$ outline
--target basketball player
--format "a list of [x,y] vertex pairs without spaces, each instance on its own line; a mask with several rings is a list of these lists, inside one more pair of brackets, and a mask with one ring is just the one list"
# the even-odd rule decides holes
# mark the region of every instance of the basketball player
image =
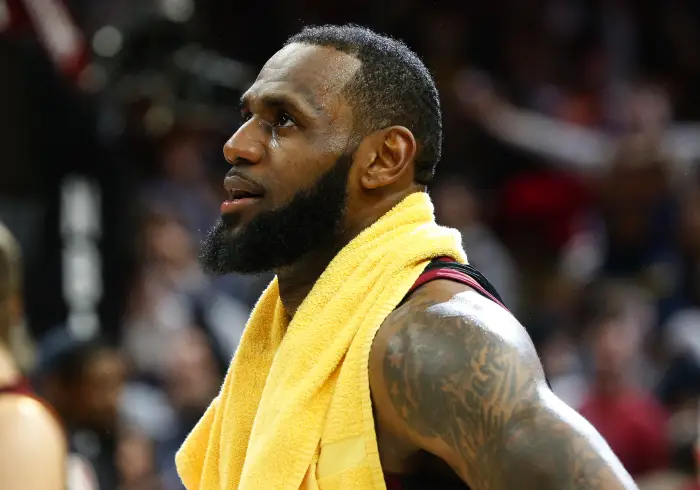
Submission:
[[[217,273],[277,272],[281,298],[288,315],[293,316],[325,268],[341,248],[411,193],[423,191],[432,179],[441,151],[441,116],[437,90],[426,67],[404,44],[356,26],[324,26],[304,29],[269,60],[243,98],[243,124],[224,146],[224,156],[232,165],[225,184],[234,197],[222,206],[223,216],[206,238],[202,254],[205,267]],[[470,267],[439,260],[430,265],[400,306],[385,319],[374,341],[369,362],[369,376],[382,468],[389,489],[556,490],[633,490],[635,484],[595,430],[550,391],[531,341],[516,319],[499,311],[505,307],[484,277]]]
[[0,489],[64,490],[66,485],[66,442],[61,426],[55,417],[43,403],[34,397],[26,381],[22,376],[9,350],[10,329],[20,322],[22,314],[20,295],[20,261],[18,244],[7,229],[0,223]]

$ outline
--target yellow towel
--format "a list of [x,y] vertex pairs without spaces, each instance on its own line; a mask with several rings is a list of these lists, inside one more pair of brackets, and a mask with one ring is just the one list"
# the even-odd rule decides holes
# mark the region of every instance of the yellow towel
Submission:
[[321,276],[289,324],[280,298],[277,280],[273,280],[254,309],[219,395],[193,430],[176,456],[178,472],[188,490],[322,490],[385,489],[375,436],[368,377],[368,358],[373,337],[381,324],[406,294],[430,259],[445,255],[466,263],[459,232],[435,224],[431,200],[426,193],[413,193],[342,249]]

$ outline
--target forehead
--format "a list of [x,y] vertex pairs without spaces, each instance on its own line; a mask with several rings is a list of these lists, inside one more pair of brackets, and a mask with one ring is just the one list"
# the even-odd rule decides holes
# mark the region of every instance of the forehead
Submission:
[[353,56],[331,48],[301,44],[292,44],[285,47],[270,58],[260,72],[254,84],[248,92],[248,96],[259,96],[266,95],[271,92],[289,92],[298,94],[326,112],[333,112],[341,102],[341,92],[346,83],[350,81],[360,66],[360,61]]

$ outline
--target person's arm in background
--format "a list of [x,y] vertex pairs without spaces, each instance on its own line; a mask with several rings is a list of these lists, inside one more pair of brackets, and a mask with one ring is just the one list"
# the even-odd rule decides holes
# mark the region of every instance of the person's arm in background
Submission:
[[611,156],[614,146],[612,140],[600,132],[557,120],[543,115],[509,106],[503,105],[495,109],[483,122],[486,129],[494,136],[506,143],[541,156],[549,160],[572,165],[580,170],[598,170]]
[[501,99],[492,88],[488,79],[476,73],[467,73],[458,78],[456,90],[466,112],[494,137],[505,143],[563,165],[573,166],[581,170],[597,170],[608,160],[614,149],[614,141],[602,132],[586,128],[531,111],[518,108]]
[[[465,110],[491,135],[503,142],[562,165],[573,166],[580,170],[600,170],[612,156],[618,141],[602,132],[566,122],[536,112],[518,108],[497,96],[487,78],[476,73],[465,73],[458,79],[456,90]],[[647,95],[631,97],[625,107],[629,113],[626,117],[631,128],[654,138],[661,134],[662,150],[683,168],[686,164],[700,161],[700,123],[671,123],[669,110],[663,101]]]
[[57,420],[40,402],[29,397],[18,395],[3,395],[0,399],[0,489],[45,490],[64,490],[66,483],[66,454],[67,450],[65,436]]

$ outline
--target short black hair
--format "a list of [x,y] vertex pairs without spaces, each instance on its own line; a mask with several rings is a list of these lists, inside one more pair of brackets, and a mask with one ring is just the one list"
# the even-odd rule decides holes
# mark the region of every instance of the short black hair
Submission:
[[103,351],[103,347],[97,343],[93,342],[81,342],[75,344],[73,347],[57,355],[52,364],[50,374],[62,382],[68,385],[72,385],[76,383],[80,383],[87,372],[93,360],[97,358]]
[[81,382],[94,360],[104,353],[112,351],[111,347],[106,343],[98,339],[81,340],[75,337],[65,328],[61,327],[49,332],[40,343],[38,365],[34,374],[35,379],[39,382],[51,378],[59,381],[65,385],[74,385]]
[[431,74],[419,57],[402,41],[377,33],[365,27],[352,24],[340,25],[309,26],[288,39],[284,46],[296,43],[332,48],[356,57],[361,63],[361,68],[344,89],[352,103],[355,117],[355,129],[363,136],[380,129],[394,125],[402,125],[411,130],[418,144],[415,166],[415,182],[426,186],[432,181],[436,166],[441,157],[442,137],[442,120],[438,92]]

